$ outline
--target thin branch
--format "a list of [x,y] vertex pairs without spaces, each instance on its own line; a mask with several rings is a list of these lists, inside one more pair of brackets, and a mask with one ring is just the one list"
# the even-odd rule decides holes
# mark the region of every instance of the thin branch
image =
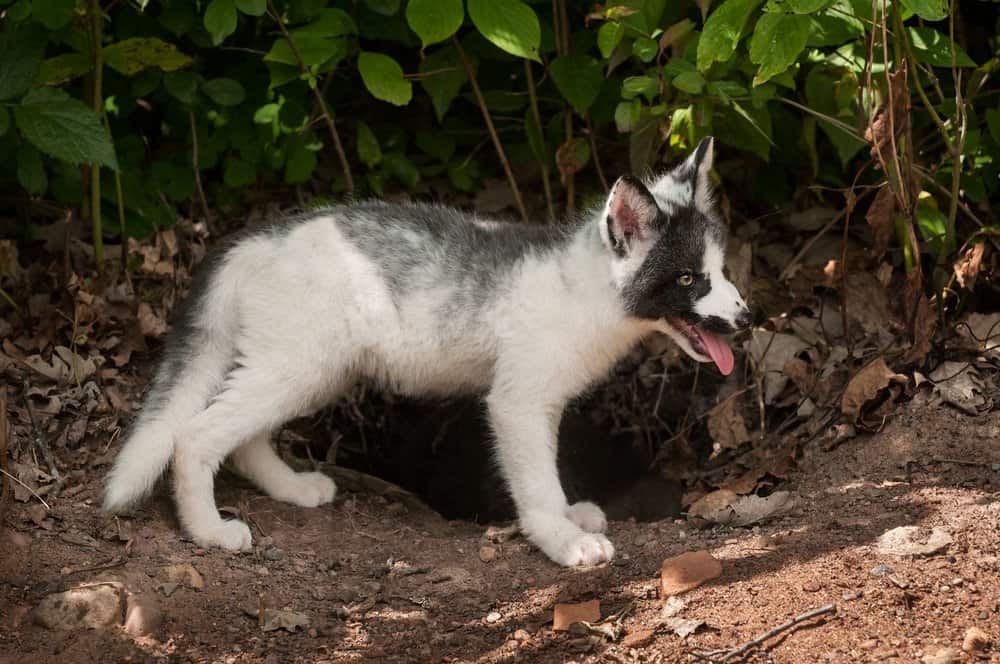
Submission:
[[[94,111],[98,116],[102,116],[104,112],[103,88],[103,14],[101,10],[99,0],[90,0],[91,37],[93,42],[93,61],[94,69],[92,91],[92,106]],[[98,274],[102,273],[104,256],[103,247],[103,235],[101,213],[101,197],[100,166],[95,163],[90,167],[90,198],[91,210],[92,238],[96,267]]]
[[753,647],[758,646],[767,640],[801,623],[828,613],[835,613],[837,609],[837,604],[830,604],[819,608],[814,609],[795,617],[784,623],[735,648],[730,649],[700,650],[693,653],[697,656],[707,659],[712,662],[725,662],[742,655]]
[[189,118],[192,143],[192,163],[195,179],[196,187],[206,224],[211,227],[211,213],[203,187],[200,175],[199,158],[199,148],[195,117],[193,110],[189,110]]
[[606,193],[610,191],[609,185],[604,173],[600,159],[595,134],[589,114],[585,116],[587,132],[591,148],[591,154],[594,161],[595,168],[601,183]]
[[[327,126],[345,179],[345,183],[348,196],[352,196],[354,191],[354,182],[349,163],[337,129],[322,94],[314,83],[310,83],[310,87]],[[275,8],[272,0],[268,0],[268,12],[278,27],[298,63],[301,72],[309,79],[311,74],[297,45]]]
[[63,480],[56,466],[52,452],[47,440],[37,422],[33,408],[31,404],[29,393],[31,385],[26,376],[23,383],[25,406],[28,412],[29,418],[34,434],[34,443],[45,461],[49,471],[49,475],[53,477],[56,483],[56,492]]
[[479,106],[496,151],[507,178],[523,221],[528,222],[529,218],[516,180],[508,160],[482,93],[477,81],[475,73],[465,51],[457,37],[452,36],[452,42],[463,64],[475,97]]
[[[532,119],[541,130],[541,119],[539,111],[536,91],[536,87],[531,62],[527,59],[523,59],[529,96]],[[552,196],[549,165],[541,156],[538,159],[542,174],[542,181],[548,214],[548,219],[550,223],[556,221],[555,209]]]

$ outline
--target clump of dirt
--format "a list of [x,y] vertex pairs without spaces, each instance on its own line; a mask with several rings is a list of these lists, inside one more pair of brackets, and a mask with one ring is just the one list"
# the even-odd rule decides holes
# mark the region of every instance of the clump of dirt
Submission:
[[[13,503],[0,539],[0,657],[11,662],[186,661],[269,662],[366,661],[695,661],[694,652],[735,647],[795,616],[832,603],[837,609],[796,626],[747,651],[754,661],[921,661],[953,649],[955,661],[973,657],[961,650],[967,629],[979,628],[996,642],[1000,615],[1000,412],[972,418],[918,396],[879,432],[859,436],[825,452],[816,441],[782,487],[795,497],[795,507],[772,520],[742,528],[667,519],[649,522],[611,521],[609,535],[619,551],[613,563],[592,569],[561,569],[512,532],[444,518],[418,505],[367,492],[342,491],[333,505],[308,510],[266,499],[232,475],[220,476],[220,503],[252,523],[258,547],[245,555],[200,549],[183,538],[164,490],[129,517],[114,519],[97,511],[104,459],[93,459],[46,509],[36,500]],[[108,627],[51,630],[35,612],[54,593],[99,585],[120,589],[122,612]],[[722,563],[722,575],[668,601],[659,596],[661,562],[670,556],[705,549]],[[618,642],[581,631],[552,631],[554,604],[598,600],[602,617],[624,610]],[[931,556],[899,557],[878,550],[879,536],[901,526],[917,526],[924,537],[935,527],[947,532],[951,543]],[[132,617],[129,631],[124,628],[126,609]]]

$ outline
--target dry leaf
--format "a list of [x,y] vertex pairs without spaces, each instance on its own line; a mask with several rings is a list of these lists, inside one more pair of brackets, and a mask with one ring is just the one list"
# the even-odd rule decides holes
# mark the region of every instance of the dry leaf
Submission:
[[695,632],[700,628],[705,625],[705,621],[697,619],[688,619],[676,617],[665,619],[664,624],[678,636],[682,639]]
[[789,492],[780,491],[764,497],[754,495],[740,496],[731,490],[721,489],[705,496],[692,505],[688,511],[689,518],[694,517],[725,525],[741,527],[763,521],[790,510],[795,504],[794,498]]
[[961,335],[970,340],[977,352],[989,359],[1000,360],[1000,313],[983,314],[979,313],[972,313],[957,328]]
[[709,411],[707,424],[710,436],[714,442],[716,452],[725,449],[737,449],[741,444],[752,441],[738,403],[738,394],[734,394],[717,405]]
[[937,324],[937,319],[927,297],[922,292],[922,276],[917,269],[907,275],[903,294],[904,302],[903,310],[907,321],[912,324],[909,329],[912,343],[902,361],[907,364],[921,364],[931,348],[931,343]]
[[666,597],[683,593],[695,588],[712,579],[716,578],[722,574],[722,568],[721,563],[706,551],[684,553],[664,560],[661,566],[661,596]]
[[875,258],[881,258],[887,249],[894,232],[895,197],[890,186],[885,185],[877,193],[866,214],[866,220],[871,228],[874,238],[874,245],[872,251]]
[[149,337],[162,337],[167,331],[167,324],[163,319],[156,315],[151,307],[148,303],[142,302],[138,308],[137,317],[142,335]]
[[764,394],[765,403],[771,404],[784,389],[789,379],[783,374],[784,365],[799,353],[808,348],[808,344],[794,335],[772,332],[759,329],[754,329],[750,340],[746,342],[745,347],[759,369],[763,372]]
[[904,375],[891,371],[886,364],[884,358],[880,357],[867,365],[851,378],[841,401],[841,413],[853,419],[857,419],[863,408],[877,397],[880,391],[886,388],[893,382],[906,383],[907,379]]
[[[886,163],[892,160],[892,148],[907,127],[909,118],[909,91],[907,85],[907,68],[902,68],[896,72],[889,74],[890,92],[878,109],[865,133],[865,139],[872,144],[871,155],[886,171]],[[888,107],[891,99],[893,106],[890,113]]]
[[970,415],[977,415],[992,406],[992,399],[988,398],[988,392],[975,367],[968,363],[948,361],[939,366],[928,376],[935,385],[934,391],[940,400],[956,407]]
[[204,588],[204,579],[200,572],[189,563],[184,563],[166,566],[162,569],[167,579],[171,582],[182,584],[195,589],[200,590]]
[[[310,619],[306,614],[289,610],[282,610],[265,608],[263,621],[261,623],[261,630],[265,632],[274,631],[281,629],[293,633],[300,629],[308,627],[310,623]],[[255,607],[251,608],[244,608],[244,613],[254,618],[259,618],[259,609]]]
[[954,273],[957,281],[961,287],[969,290],[973,290],[981,267],[982,261],[986,246],[986,242],[980,242],[967,249],[963,254],[961,258],[954,263]]

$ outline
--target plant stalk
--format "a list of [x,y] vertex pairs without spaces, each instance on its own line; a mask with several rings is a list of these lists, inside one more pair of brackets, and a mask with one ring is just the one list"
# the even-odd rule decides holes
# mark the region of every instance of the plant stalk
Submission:
[[472,66],[459,40],[453,34],[452,41],[465,69],[468,78],[498,156],[507,178],[523,221],[528,222],[529,218],[515,177],[512,170],[478,83]]
[[[542,127],[540,114],[538,105],[536,87],[531,62],[527,59],[523,59],[529,96],[531,112],[534,121],[539,128]],[[538,161],[541,171],[543,188],[546,201],[549,223],[555,222],[556,216],[554,204],[552,196],[549,164],[543,159],[539,157]]]
[[[100,117],[104,115],[103,86],[103,15],[99,0],[90,0],[90,11],[94,69],[92,91],[92,106],[95,113]],[[92,230],[92,238],[97,274],[103,273],[104,256],[101,211],[101,197],[100,166],[94,163],[90,168],[90,202]]]

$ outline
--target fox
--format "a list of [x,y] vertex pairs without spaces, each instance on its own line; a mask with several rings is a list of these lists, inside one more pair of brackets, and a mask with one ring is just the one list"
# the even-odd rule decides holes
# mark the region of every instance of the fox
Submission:
[[735,358],[726,338],[750,325],[751,315],[744,299],[725,274],[726,224],[718,208],[711,178],[715,141],[708,136],[677,166],[655,177],[619,177],[600,206],[568,223],[543,225],[500,221],[439,204],[365,201],[327,207],[245,231],[206,259],[181,307],[143,407],[108,476],[103,509],[113,513],[126,511],[147,495],[171,463],[175,503],[182,528],[197,545],[244,552],[253,548],[252,532],[244,522],[220,517],[214,497],[214,476],[224,461],[274,499],[309,508],[332,502],[338,490],[333,480],[320,472],[296,472],[275,452],[270,437],[285,423],[323,408],[362,380],[396,394],[419,397],[481,396],[492,430],[495,461],[513,499],[521,532],[552,561],[562,566],[594,566],[614,558],[604,511],[591,501],[569,503],[560,482],[556,462],[560,418],[568,402],[607,376],[614,365],[647,336],[664,333],[696,362],[713,363],[722,374],[732,373]]

